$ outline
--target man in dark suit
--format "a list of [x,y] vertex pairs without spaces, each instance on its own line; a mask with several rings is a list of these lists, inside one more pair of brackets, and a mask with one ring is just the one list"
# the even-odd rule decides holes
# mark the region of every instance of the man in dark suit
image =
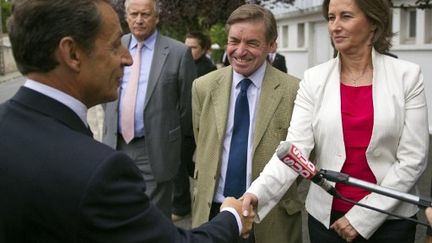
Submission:
[[152,204],[144,193],[146,186],[139,171],[128,156],[94,140],[86,122],[86,111],[91,106],[116,99],[118,95],[119,80],[122,75],[123,66],[132,64],[132,59],[127,49],[122,46],[120,41],[121,31],[119,21],[108,0],[16,0],[8,28],[15,60],[20,71],[27,76],[27,80],[14,97],[0,106],[0,242],[157,242],[233,242],[239,237],[239,227],[243,226],[243,233],[251,228],[251,218],[239,218],[238,214],[241,210],[241,203],[231,198],[224,203],[225,210],[215,220],[192,231],[187,231],[177,228]]
[[[134,160],[141,172],[146,183],[147,188],[146,193],[150,198],[164,213],[167,217],[171,217],[173,186],[173,181],[178,171],[183,152],[182,146],[187,147],[194,143],[191,118],[191,84],[196,76],[195,65],[190,50],[182,43],[159,34],[157,27],[159,20],[159,0],[125,0],[126,17],[131,33],[122,37],[122,42],[129,50],[132,56],[138,58],[137,53],[139,44],[144,44],[138,53],[141,57],[137,83],[136,100],[133,104],[128,105],[126,100],[132,97],[127,92],[133,72],[133,67],[125,67],[119,92],[119,102],[113,102],[106,105],[102,141],[110,146],[126,153]],[[133,110],[132,124],[124,122],[128,116],[126,112],[129,108]],[[124,138],[128,129],[133,130],[133,135],[128,139]]]
[[287,73],[287,70],[285,58],[284,56],[276,52],[274,53],[270,53],[269,56],[269,61],[272,65],[274,67],[278,69],[283,72]]
[[[171,217],[173,221],[181,220],[191,212],[191,200],[189,176],[193,177],[194,167],[194,163],[192,160],[193,154],[195,150],[195,141],[188,147],[183,146],[182,155],[183,153],[181,164],[177,175],[175,178],[172,213]],[[202,32],[196,31],[192,31],[186,35],[185,44],[187,46],[191,49],[192,56],[194,60],[197,72],[197,76],[199,77],[217,69],[216,67],[207,56],[206,54],[211,44],[210,38]]]

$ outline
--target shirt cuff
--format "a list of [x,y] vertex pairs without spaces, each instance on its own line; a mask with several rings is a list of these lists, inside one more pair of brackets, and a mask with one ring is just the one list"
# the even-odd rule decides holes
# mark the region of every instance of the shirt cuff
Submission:
[[235,216],[239,230],[239,235],[241,235],[243,225],[242,227],[242,224],[241,219],[238,213],[234,208],[230,207],[226,207],[222,209],[221,208],[221,212],[223,211],[227,211],[231,213]]

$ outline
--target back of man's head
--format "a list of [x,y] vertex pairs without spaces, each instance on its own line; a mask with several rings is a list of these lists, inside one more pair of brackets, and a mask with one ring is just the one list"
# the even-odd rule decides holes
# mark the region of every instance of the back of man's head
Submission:
[[61,39],[68,36],[74,39],[81,47],[90,53],[93,48],[94,42],[102,24],[99,10],[97,4],[101,2],[110,2],[107,0],[15,0],[11,16],[8,23],[8,31],[12,46],[13,54],[18,68],[21,73],[26,74],[33,72],[47,72],[55,68],[59,64],[55,56],[55,52]]

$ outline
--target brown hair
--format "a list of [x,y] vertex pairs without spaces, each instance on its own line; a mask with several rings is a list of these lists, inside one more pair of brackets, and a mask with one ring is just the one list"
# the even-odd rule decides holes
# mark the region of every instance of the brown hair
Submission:
[[[376,28],[372,42],[374,47],[378,52],[383,53],[388,52],[391,46],[391,40],[393,33],[391,32],[392,18],[391,6],[389,0],[354,0],[356,4],[370,22],[372,24],[376,26]],[[328,17],[329,5],[331,0],[324,0],[322,6],[322,12],[324,17],[328,22]]]
[[256,21],[263,21],[266,29],[266,40],[269,42],[276,40],[278,35],[277,30],[276,21],[273,14],[267,9],[259,5],[255,4],[244,4],[232,12],[227,21],[225,27],[226,32],[228,33],[230,29],[231,25],[241,22]]

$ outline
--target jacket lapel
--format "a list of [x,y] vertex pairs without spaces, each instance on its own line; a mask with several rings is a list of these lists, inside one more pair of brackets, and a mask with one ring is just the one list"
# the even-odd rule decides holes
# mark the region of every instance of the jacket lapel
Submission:
[[93,135],[91,131],[82,121],[72,110],[63,104],[49,97],[25,87],[21,87],[16,94],[12,99],[12,100],[21,104],[29,108],[45,115],[51,117],[59,122],[76,131],[87,135],[92,137]]
[[169,52],[169,47],[166,43],[164,38],[159,34],[157,34],[153,56],[153,59],[151,65],[149,77],[146,94],[145,99],[144,108],[144,110],[147,105],[150,98],[155,88],[161,74],[162,68],[163,67]]
[[222,141],[225,133],[228,116],[228,108],[229,104],[230,94],[232,83],[232,68],[230,67],[225,68],[225,72],[221,75],[219,80],[216,80],[217,84],[211,92],[211,98],[214,109],[216,121],[215,120],[218,136],[218,141]]
[[273,70],[269,68],[271,66],[267,64],[266,72],[262,85],[259,101],[259,105],[258,110],[256,116],[256,121],[254,133],[253,144],[253,149],[252,153],[253,155],[264,134],[280,102],[283,95],[282,89],[280,89],[280,80],[275,79],[273,74]]

